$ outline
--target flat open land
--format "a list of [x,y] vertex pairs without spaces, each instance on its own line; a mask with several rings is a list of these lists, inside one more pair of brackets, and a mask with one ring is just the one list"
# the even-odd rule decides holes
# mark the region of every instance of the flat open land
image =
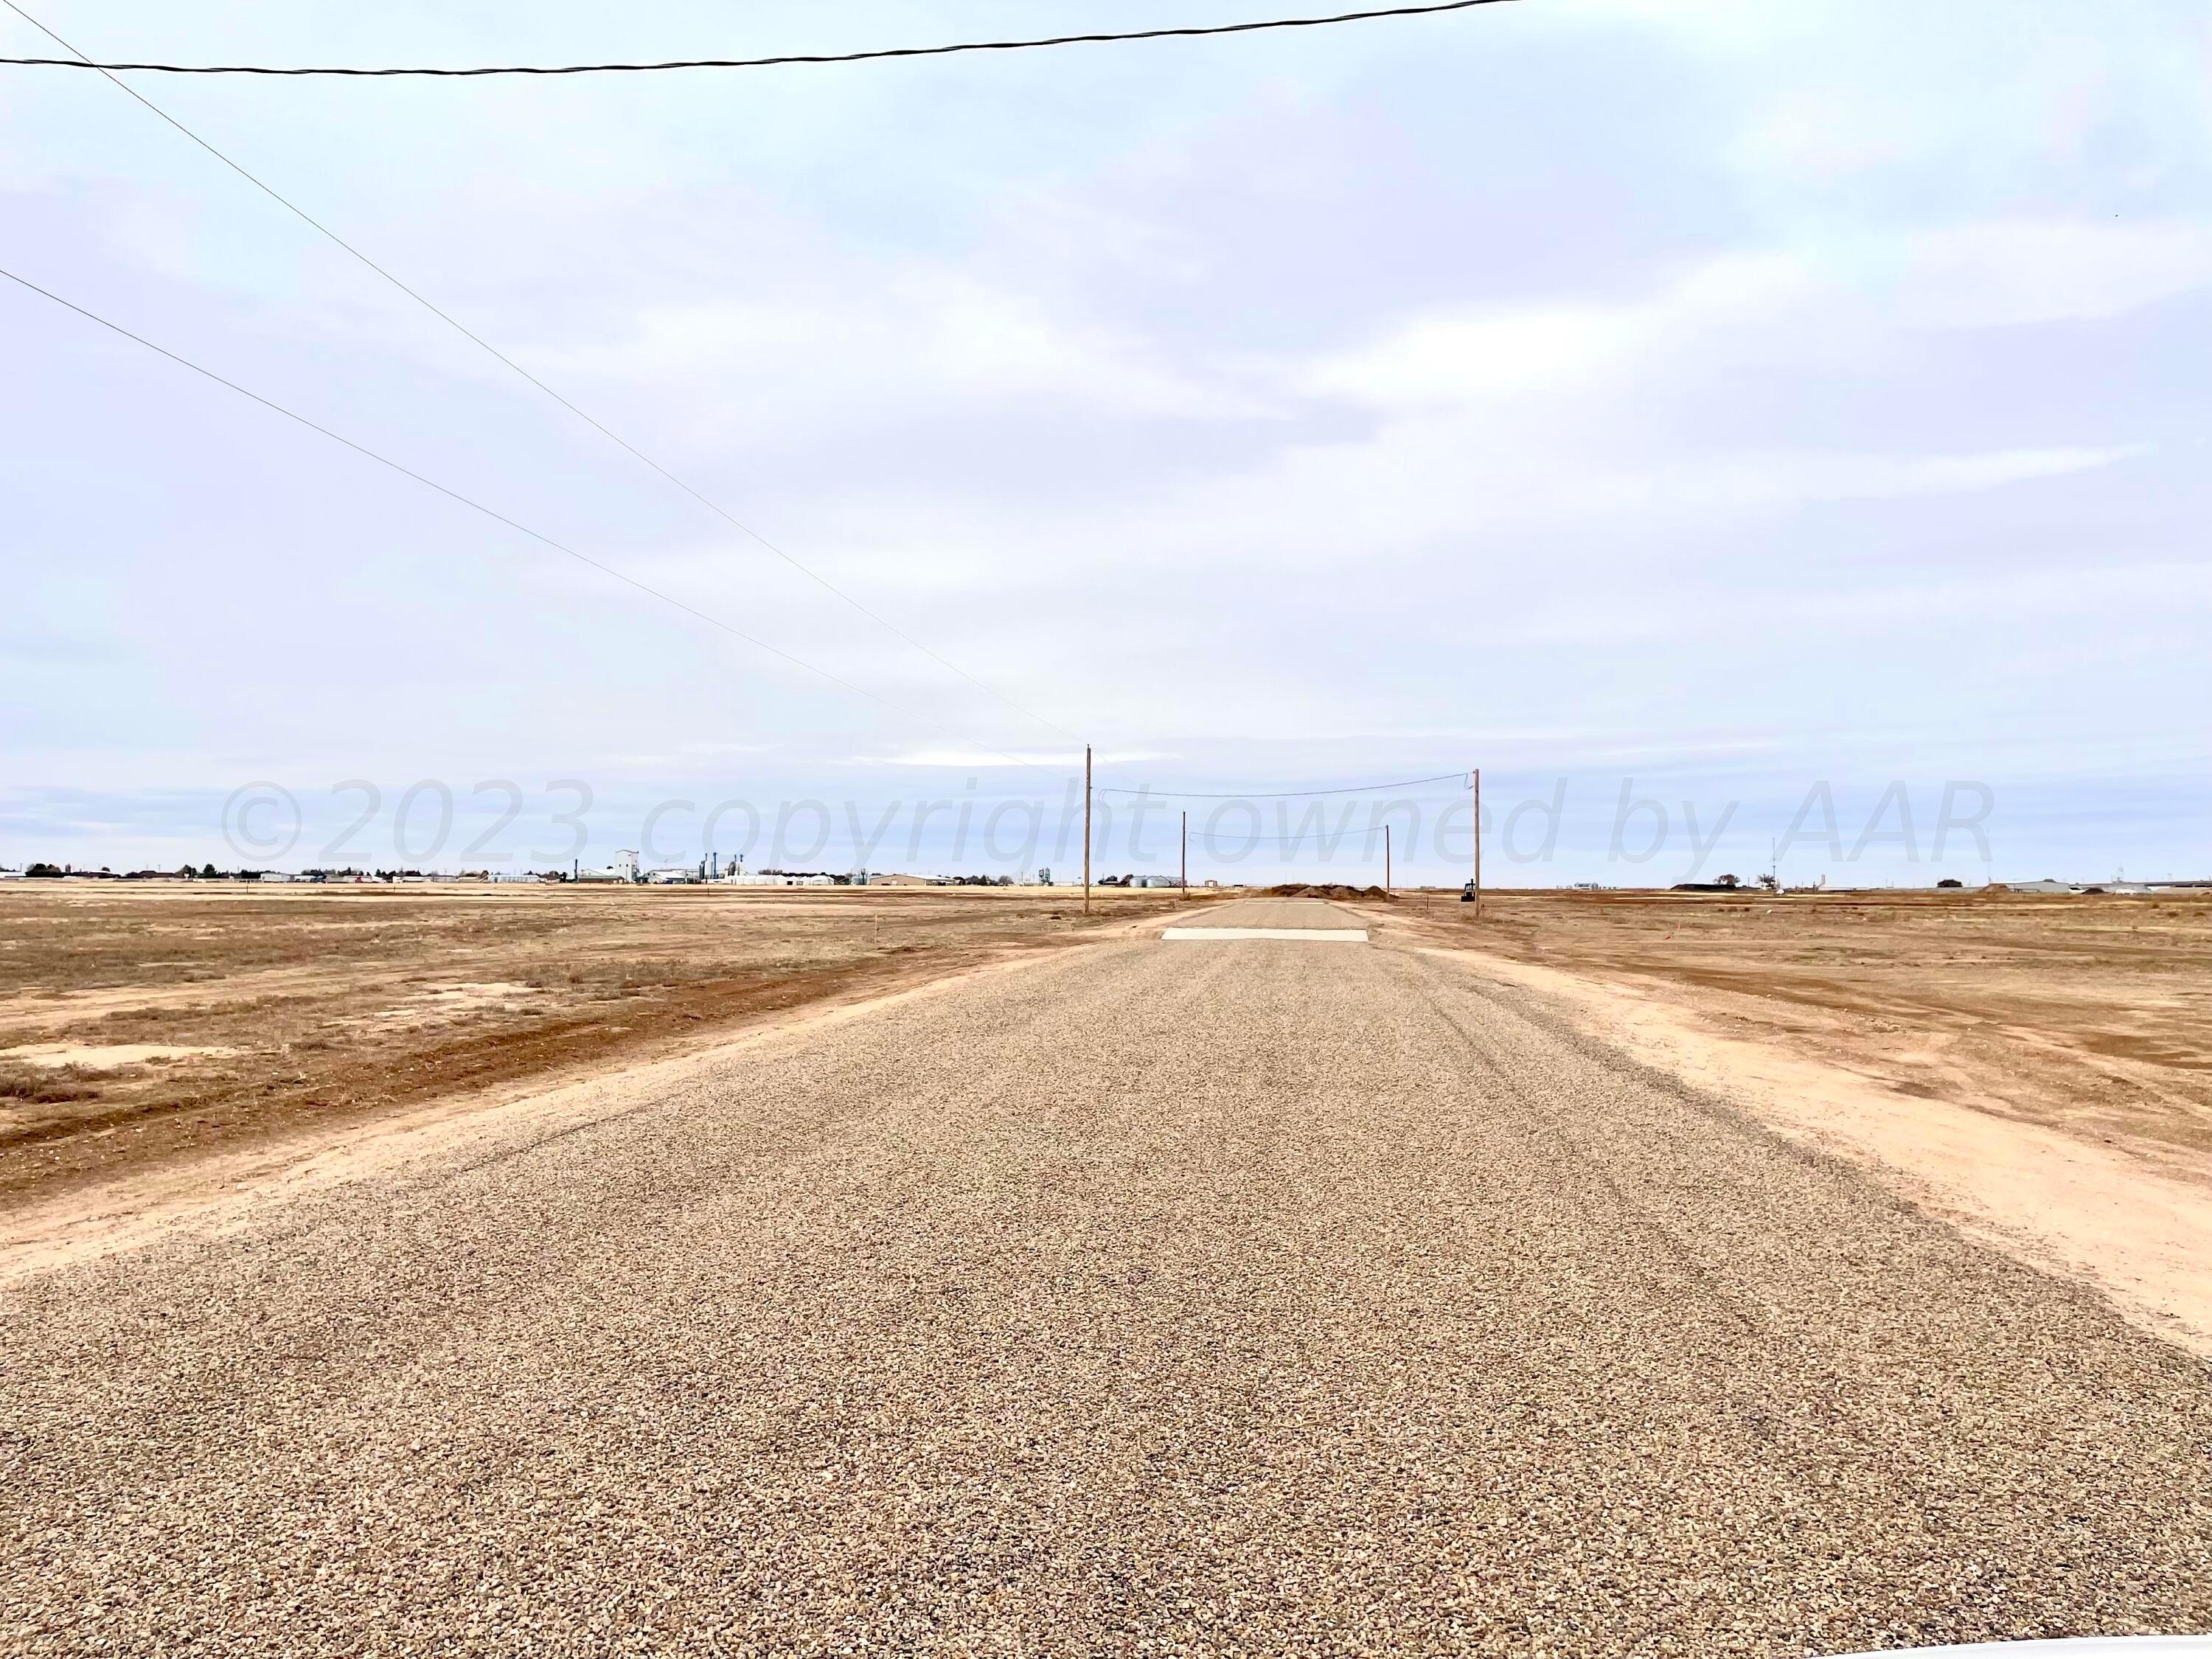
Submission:
[[2212,894],[2032,896],[1996,891],[1723,895],[1631,891],[1492,893],[1480,916],[1444,895],[1418,895],[1363,912],[1544,995],[1592,1036],[1694,1086],[1725,1096],[1802,1145],[1859,1164],[1890,1190],[2051,1273],[2091,1286],[2142,1327],[2212,1357]]
[[1941,1100],[2121,1146],[2167,1169],[2197,1170],[2212,1152],[2212,892],[2177,891],[2142,896],[1875,892],[1766,896],[1618,892],[1492,894],[1479,931],[1456,905],[1434,900],[1429,914],[1512,959],[1641,987],[1694,1010],[1717,1030],[1774,1042],[1865,1077],[1901,1095]]
[[[1061,890],[547,887],[498,884],[379,887],[39,882],[0,886],[0,1205],[143,1166],[258,1146],[459,1095],[647,1054],[795,1007],[861,994],[1027,950],[1064,945],[1085,929],[1079,894]],[[1152,913],[1168,895],[1096,892],[1094,921]]]
[[[2079,1154],[2122,1194],[2181,1182],[2196,1144],[2156,1108],[2071,1118],[1952,1044],[1987,1103],[1889,1087],[1875,1020],[1919,1049],[1997,1008],[2045,1008],[2059,1066],[2189,1066],[2097,1047],[2130,999],[2165,981],[2157,943],[2097,969],[2093,955],[2160,912],[2023,905],[2016,914],[1800,910],[1805,933],[1701,901],[1516,897],[1477,924],[1443,900],[1133,908],[1040,937],[1014,910],[893,994],[555,1071],[541,1088],[389,1133],[400,1149],[133,1246],[45,1261],[0,1290],[1,1649],[34,1652],[827,1651],[1814,1656],[1939,1641],[2212,1629],[2212,1367],[2116,1291],[1917,1200],[1866,1143],[1935,1123],[1993,1126],[1970,1162]],[[1779,1085],[1739,1098],[1649,1060],[1659,1013],[1677,1036],[1721,998],[1717,1054]],[[1672,971],[1666,947],[1704,928],[1698,964],[1754,958],[1728,988]],[[1990,1003],[1936,957],[1959,939],[2016,988]],[[1164,940],[1169,924],[1287,930],[1293,938]],[[414,955],[415,990],[495,980]],[[610,895],[622,933],[663,895]],[[2156,924],[2201,952],[2203,908]],[[1908,1014],[1915,962],[1951,975]],[[1844,988],[1839,1013],[1808,988],[1821,975]],[[1805,1125],[1860,1138],[1834,1156]]]

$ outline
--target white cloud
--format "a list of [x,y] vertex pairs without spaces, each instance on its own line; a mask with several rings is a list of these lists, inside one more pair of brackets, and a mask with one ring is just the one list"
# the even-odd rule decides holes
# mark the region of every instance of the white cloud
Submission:
[[2212,286],[2212,224],[2196,219],[2113,227],[2076,221],[2011,219],[1893,235],[1726,254],[1691,264],[1641,298],[1612,304],[1547,305],[1433,313],[1400,322],[1364,346],[1287,370],[1285,379],[1310,394],[1346,397],[1389,413],[1511,400],[1519,409],[1563,398],[1616,397],[1633,380],[1747,356],[1777,366],[1862,360],[1865,349],[1904,349],[1896,331],[1913,328],[1972,329],[2117,316],[2155,301]]
[[2047,220],[2008,220],[1944,228],[1916,234],[1887,249],[1874,249],[1868,263],[1875,274],[1876,290],[1892,301],[1900,319],[1925,326],[1972,328],[2115,317],[2171,297],[2212,286],[2212,225],[2197,219],[2138,223]]
[[1554,393],[1590,383],[1648,341],[1644,316],[1629,309],[1585,307],[1430,316],[1413,320],[1364,349],[1322,360],[1296,377],[1310,393],[1343,395],[1376,407],[1396,410],[1534,393]]
[[621,336],[549,357],[556,376],[656,389],[691,406],[702,437],[780,445],[828,434],[887,428],[1046,407],[1103,420],[1225,421],[1270,418],[1273,410],[1223,372],[1176,364],[1142,335],[1101,321],[1065,314],[1031,295],[1003,289],[945,267],[911,266],[872,283],[850,272],[830,291],[645,305]]
[[2137,452],[2126,447],[1990,451],[1978,453],[1901,455],[1842,451],[1781,451],[1591,478],[1585,482],[1580,504],[1595,510],[1647,507],[1668,512],[1753,511],[1824,501],[1885,500],[1972,492],[2108,466]]
[[[1745,727],[1802,749],[1844,722],[2124,729],[2136,710],[2202,702],[2202,653],[2142,651],[2140,617],[2097,610],[2051,623],[2106,568],[2202,563],[2201,389],[2187,377],[2212,279],[2204,23],[2185,8],[1748,6],[1680,0],[1567,0],[1404,30],[749,82],[541,88],[160,89],[242,162],[896,625],[1053,723],[1028,722],[786,570],[387,290],[105,86],[28,80],[0,122],[24,242],[56,286],[898,706],[910,720],[775,662],[264,422],[216,412],[207,388],[37,321],[20,329],[9,532],[28,549],[13,603],[30,629],[103,649],[96,665],[1,658],[39,728],[11,751],[19,776],[161,747],[183,776],[278,764],[376,734],[383,758],[306,763],[305,776],[567,775],[831,771],[855,788],[931,769],[1015,783],[1006,754],[1064,775],[1080,761],[1053,726],[1097,736],[1111,766],[1177,755],[1189,781],[1265,750],[1285,781],[1384,744],[1462,750],[1431,732],[1622,735],[1711,754]],[[319,38],[383,58],[498,44],[465,18],[381,18],[250,0],[198,45],[283,57]],[[644,50],[629,20],[556,7],[532,23],[546,52]],[[2015,567],[2034,580],[1931,653],[1927,594],[1951,611]],[[646,26],[669,49],[727,26],[720,11],[671,4]],[[817,7],[757,0],[745,28],[817,40]],[[175,20],[143,0],[117,0],[119,38],[164,39]],[[879,3],[838,30],[919,27]],[[1849,617],[1855,659],[1830,659],[1835,617]]]
[[[1017,749],[1004,752],[930,747],[889,756],[854,757],[854,763],[955,770],[979,770],[1033,767],[1060,770],[1082,768],[1085,757],[1079,749],[1062,751],[1026,751]],[[1164,750],[1134,749],[1097,751],[1092,757],[1094,767],[1146,762],[1174,757]]]

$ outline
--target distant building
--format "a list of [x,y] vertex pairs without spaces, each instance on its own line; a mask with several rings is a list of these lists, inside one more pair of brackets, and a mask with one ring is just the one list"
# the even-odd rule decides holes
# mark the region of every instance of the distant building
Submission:
[[871,872],[868,884],[875,886],[926,886],[933,884],[931,878],[900,873]]
[[634,883],[641,879],[637,852],[632,848],[617,851],[615,860],[610,866],[596,869],[575,869],[574,879],[580,883]]

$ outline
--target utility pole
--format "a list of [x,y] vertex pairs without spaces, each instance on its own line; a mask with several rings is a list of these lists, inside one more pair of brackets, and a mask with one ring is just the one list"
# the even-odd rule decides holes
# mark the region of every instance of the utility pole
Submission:
[[1181,902],[1188,902],[1188,810],[1182,812],[1181,827],[1181,874],[1180,878]]
[[1481,914],[1481,860],[1480,798],[1480,770],[1478,767],[1473,769],[1472,779],[1474,809],[1474,920],[1480,921]]
[[1085,744],[1085,756],[1084,878],[1084,915],[1091,915],[1092,763],[1091,745]]
[[1384,826],[1385,831],[1385,881],[1383,884],[1386,896],[1389,893],[1391,887],[1391,827],[1387,822]]

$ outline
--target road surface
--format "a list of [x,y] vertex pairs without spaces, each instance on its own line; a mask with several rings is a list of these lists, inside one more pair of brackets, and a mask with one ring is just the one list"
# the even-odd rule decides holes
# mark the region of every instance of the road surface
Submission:
[[1947,1640],[2212,1627],[2212,1381],[2204,1364],[2134,1334],[2104,1310],[1566,1030],[1541,1004],[1382,925],[1368,945],[1117,939],[751,1043],[594,1120],[500,1127],[420,1166],[301,1200],[240,1232],[172,1243],[38,1279],[0,1297],[1,1647],[9,1651],[925,1651],[1784,1655]]

